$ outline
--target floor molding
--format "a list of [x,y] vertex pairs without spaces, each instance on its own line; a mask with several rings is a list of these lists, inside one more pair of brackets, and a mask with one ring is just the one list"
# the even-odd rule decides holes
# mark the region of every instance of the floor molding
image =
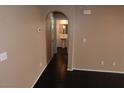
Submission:
[[41,70],[39,75],[38,76],[38,77],[35,81],[31,87],[32,88],[33,88],[39,79],[40,77],[47,67],[52,59],[53,59],[54,56],[53,54],[53,57],[50,58],[49,63],[42,69],[44,70]]
[[73,71],[73,69],[67,68],[67,71]]
[[72,72],[74,70],[87,71],[98,72],[111,73],[124,74],[124,72],[119,71],[115,71],[105,70],[100,70],[88,69],[83,69],[77,68],[73,68]]

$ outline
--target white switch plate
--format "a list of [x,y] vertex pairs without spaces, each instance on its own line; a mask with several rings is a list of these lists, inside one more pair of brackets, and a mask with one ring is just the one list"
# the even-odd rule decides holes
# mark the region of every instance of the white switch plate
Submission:
[[37,29],[37,32],[40,32],[41,30],[39,26]]
[[40,63],[40,68],[42,65],[42,63]]
[[116,62],[114,61],[112,65],[115,66],[116,66]]
[[86,43],[87,42],[87,38],[83,38],[83,43]]
[[4,53],[0,53],[0,62],[2,62],[6,60],[7,60],[7,52],[2,52]]
[[101,64],[102,65],[104,65],[104,61],[102,59]]
[[90,15],[91,14],[91,10],[85,10],[84,9],[83,14]]

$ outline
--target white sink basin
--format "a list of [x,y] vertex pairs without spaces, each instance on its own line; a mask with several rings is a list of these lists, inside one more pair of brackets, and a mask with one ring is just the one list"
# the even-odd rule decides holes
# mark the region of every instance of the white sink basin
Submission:
[[68,35],[66,34],[61,34],[60,37],[60,39],[67,39],[68,37]]

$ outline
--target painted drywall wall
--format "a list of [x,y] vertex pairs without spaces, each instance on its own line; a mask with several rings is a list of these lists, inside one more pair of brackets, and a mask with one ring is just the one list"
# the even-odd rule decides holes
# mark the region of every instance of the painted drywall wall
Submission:
[[[76,30],[74,33],[74,54],[73,68],[80,69],[87,69],[100,70],[117,71],[124,72],[124,25],[124,6],[77,6],[76,8],[75,15],[76,13],[75,20],[76,18],[75,24]],[[89,15],[84,15],[82,11],[86,9],[90,9],[91,10],[91,14]]]
[[[45,6],[45,14],[46,14],[51,11],[55,11],[55,10],[63,12],[69,19],[69,24],[70,38],[69,42],[70,46],[69,55],[68,69],[74,68],[79,69],[89,69],[98,70],[117,71],[124,72],[124,56],[123,58],[124,51],[123,47],[124,45],[123,43],[124,39],[123,32],[124,28],[123,29],[124,20],[123,19],[124,13],[123,14],[124,6]],[[91,14],[83,14],[84,10],[89,10],[87,9],[91,10]]]
[[[8,58],[6,61],[2,62],[0,62],[0,87],[31,87],[37,79],[39,75],[43,70],[47,64],[46,61],[46,52],[45,35],[44,22],[42,18],[42,10],[40,6],[0,6],[0,50],[1,54],[3,52],[7,52],[8,56]],[[37,32],[37,28],[38,30],[40,27],[40,32]]]
[[51,27],[51,23],[52,13],[49,13],[46,17],[46,40],[47,54],[47,62],[49,62],[52,56],[52,36]]
[[46,21],[45,19],[46,23],[46,40],[47,54],[47,62],[49,63],[56,52],[57,48],[56,47],[56,30],[55,23],[56,25],[55,20],[53,13],[51,12],[47,14],[49,15],[46,16]]
[[60,12],[53,12],[54,14],[55,19],[58,20],[66,20],[67,18],[65,15]]
[[[124,38],[123,34],[124,34],[123,30],[124,30],[123,26],[124,22],[123,18],[124,14],[123,12],[124,8],[123,6],[0,6],[0,33],[0,52],[8,52],[8,59],[4,62],[0,62],[0,87],[31,87],[32,85],[37,79],[39,75],[48,64],[46,55],[46,17],[49,12],[57,10],[64,13],[68,17],[69,21],[69,50],[68,55],[69,53],[68,69],[76,68],[81,69],[107,70],[112,71],[124,71],[123,64],[124,59],[123,55],[124,51],[123,49],[124,43],[123,45]],[[92,9],[92,15],[84,15],[83,12],[84,9]],[[37,30],[40,26],[40,32],[37,32]],[[104,62],[104,64],[100,64]]]

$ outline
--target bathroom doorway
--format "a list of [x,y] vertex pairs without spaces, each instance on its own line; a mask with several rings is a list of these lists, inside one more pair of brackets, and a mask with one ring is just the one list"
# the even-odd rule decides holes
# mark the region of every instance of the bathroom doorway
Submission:
[[69,34],[68,36],[69,32],[68,33],[69,28],[69,21],[67,17],[64,13],[57,11],[52,11],[54,12],[50,12],[47,16],[46,23],[47,21],[46,25],[47,24],[46,34],[47,44],[47,60],[49,63],[52,57],[53,59],[53,56],[59,52],[60,52],[64,55],[67,55],[68,53],[69,40],[68,42],[69,39],[68,38]]

